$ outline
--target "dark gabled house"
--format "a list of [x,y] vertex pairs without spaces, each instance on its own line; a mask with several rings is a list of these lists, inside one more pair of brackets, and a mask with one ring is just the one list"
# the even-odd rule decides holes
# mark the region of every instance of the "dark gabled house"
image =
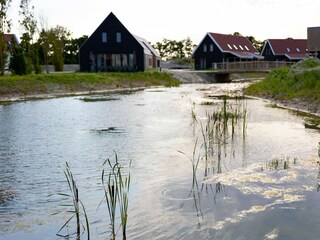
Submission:
[[267,62],[268,61],[291,61],[296,62],[304,59],[308,57],[307,43],[307,39],[296,39],[289,38],[285,39],[267,39],[262,50],[261,54]]
[[216,63],[228,62],[245,61],[251,61],[260,59],[264,59],[262,58],[259,53],[249,40],[245,37],[237,35],[230,35],[214,33],[208,32],[200,43],[194,51],[192,55],[194,59],[195,63],[195,69],[204,69],[213,68]]
[[153,68],[160,67],[160,56],[145,39],[132,35],[113,13],[111,12],[107,17],[80,48],[80,70],[84,72],[113,71],[143,71],[149,68]]

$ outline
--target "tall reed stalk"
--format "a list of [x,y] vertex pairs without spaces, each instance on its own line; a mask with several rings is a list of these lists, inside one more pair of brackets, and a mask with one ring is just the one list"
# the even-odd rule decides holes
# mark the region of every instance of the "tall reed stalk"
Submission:
[[[72,198],[72,204],[61,204],[61,206],[68,206],[73,207],[73,210],[67,212],[72,213],[74,213],[73,214],[58,231],[57,235],[62,237],[69,238],[70,236],[69,234],[64,236],[59,233],[69,224],[69,223],[75,216],[76,220],[76,236],[77,240],[80,240],[81,232],[81,224],[83,227],[83,229],[87,229],[87,239],[90,240],[90,233],[89,222],[85,207],[81,200],[79,198],[79,191],[71,170],[69,165],[66,161],[66,166],[64,172],[68,185],[70,192],[70,194],[58,193],[58,195],[66,197]],[[82,214],[84,216],[86,224],[86,228],[81,222],[81,218]]]
[[[102,170],[102,175],[101,177],[102,183],[104,187],[104,195],[106,203],[107,203],[108,213],[110,221],[111,235],[111,239],[115,239],[116,235],[116,230],[115,226],[117,201],[118,195],[118,182],[117,171],[115,170],[117,167],[118,163],[117,158],[115,164],[111,163],[110,159],[108,159],[103,163],[103,167],[107,162],[111,170],[107,173],[105,173],[105,169]],[[104,178],[107,177],[106,179]]]
[[[130,171],[127,176],[124,176],[122,170],[123,169],[118,160],[117,154],[115,152],[115,161],[113,164],[109,158],[103,164],[103,166],[108,165],[110,171],[106,172],[103,168],[101,178],[104,189],[104,197],[107,204],[109,219],[110,219],[111,237],[113,239],[115,239],[117,234],[116,227],[117,207],[119,204],[119,212],[121,221],[122,233],[123,240],[126,240],[126,234],[128,215],[129,198],[130,182],[131,182]],[[129,166],[131,166],[131,160]]]

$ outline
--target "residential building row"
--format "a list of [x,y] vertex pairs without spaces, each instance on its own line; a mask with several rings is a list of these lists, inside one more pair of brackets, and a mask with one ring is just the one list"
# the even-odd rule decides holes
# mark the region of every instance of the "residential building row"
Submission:
[[255,48],[248,38],[243,36],[222,34],[208,32],[195,49],[192,55],[195,62],[195,69],[205,69],[214,68],[217,63],[249,61],[261,60],[268,61],[279,61],[296,62],[304,59],[310,56],[312,56],[320,58],[320,27],[312,27],[308,29],[308,39],[295,39],[291,38],[283,39],[267,39],[264,44],[261,53]]
[[[161,59],[159,54],[149,43],[146,39],[131,34],[115,15],[111,12],[92,34],[83,44],[80,48],[80,71],[87,72],[114,71],[144,71],[148,69],[160,67],[160,63]],[[192,58],[194,59],[195,69],[205,69],[214,68],[216,64],[228,62],[251,61],[257,61],[261,60],[270,61],[299,61],[311,55],[320,58],[320,27],[312,27],[308,29],[308,39],[295,39],[291,38],[283,39],[267,39],[260,53],[249,40],[248,38],[240,35],[233,35],[208,32],[193,51]]]
[[[294,39],[290,38],[284,39],[267,39],[260,54],[247,37],[236,35],[232,35],[208,32],[196,47],[192,54],[195,64],[195,69],[206,69],[213,68],[216,64],[226,62],[266,60],[264,61],[299,61],[311,55],[320,57],[320,26],[313,28],[308,28],[308,39]],[[132,35],[125,27],[115,15],[111,12],[107,17],[83,45],[80,49],[80,70],[89,72],[102,71],[143,71],[150,68],[160,67],[160,57],[156,50],[143,38]]]

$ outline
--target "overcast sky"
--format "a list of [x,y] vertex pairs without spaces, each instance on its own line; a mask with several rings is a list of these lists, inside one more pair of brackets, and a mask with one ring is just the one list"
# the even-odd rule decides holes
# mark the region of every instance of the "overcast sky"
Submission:
[[[36,16],[42,15],[46,18],[49,26],[61,25],[70,30],[75,38],[85,35],[91,35],[109,13],[113,12],[132,34],[142,37],[153,43],[160,41],[164,38],[172,40],[180,40],[190,37],[193,42],[198,44],[207,32],[213,32],[227,34],[238,32],[245,36],[253,36],[258,40],[264,40],[270,38],[307,38],[307,27],[320,26],[320,0],[160,0],[82,0],[31,0]],[[11,5],[10,14],[14,25],[12,30],[20,37],[18,22],[19,0],[14,0]]]

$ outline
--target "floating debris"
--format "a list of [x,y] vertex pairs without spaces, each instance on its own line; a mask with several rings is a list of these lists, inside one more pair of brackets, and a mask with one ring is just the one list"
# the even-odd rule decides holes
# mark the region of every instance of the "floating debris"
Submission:
[[93,129],[92,128],[91,132],[100,133],[98,134],[102,133],[100,134],[105,133],[123,133],[125,132],[124,129],[116,127],[109,127],[109,128]]
[[9,201],[13,199],[14,198],[16,194],[15,193],[11,188],[7,187],[1,187],[0,185],[0,204],[4,204]]
[[320,130],[320,125],[317,123],[311,124],[313,123],[305,123],[305,125],[304,125],[306,129],[309,129]]
[[79,99],[85,102],[94,102],[109,101],[113,101],[120,100],[120,98],[104,97],[84,97],[86,98],[81,98]]
[[276,228],[274,229],[270,232],[265,235],[265,239],[268,240],[277,239],[279,235],[279,230],[280,229]]

